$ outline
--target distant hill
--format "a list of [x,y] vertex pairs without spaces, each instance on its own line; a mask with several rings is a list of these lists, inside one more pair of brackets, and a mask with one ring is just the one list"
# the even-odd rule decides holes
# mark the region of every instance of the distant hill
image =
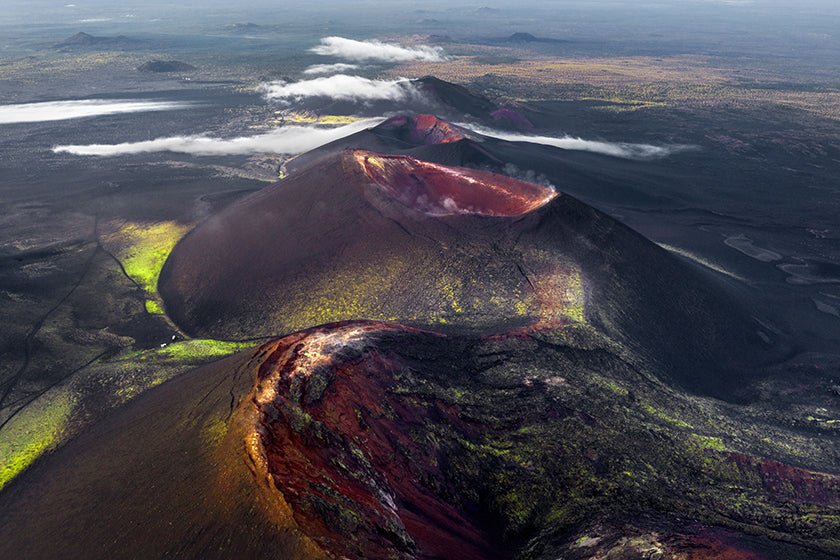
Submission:
[[493,111],[497,109],[496,105],[486,97],[472,92],[463,86],[442,80],[433,76],[427,76],[411,81],[431,98],[443,106],[464,114],[484,119],[488,118]]
[[53,45],[53,48],[61,50],[70,50],[84,48],[101,47],[105,47],[121,49],[126,48],[134,48],[144,43],[142,41],[121,35],[113,37],[106,37],[94,36],[84,32],[79,32]]
[[537,37],[530,33],[524,32],[516,32],[506,38],[500,40],[497,42],[516,43],[549,43],[556,44],[569,42],[564,40],[551,38],[545,38]]
[[138,71],[147,72],[163,73],[170,72],[188,72],[195,71],[196,67],[180,61],[174,60],[170,61],[154,60],[145,63],[138,67]]
[[[403,84],[405,91],[411,93],[413,110],[418,113],[431,113],[454,121],[475,120],[490,123],[496,123],[492,114],[500,108],[485,96],[472,92],[460,85],[444,81],[432,76],[425,76]],[[314,96],[300,99],[296,104],[296,111],[325,115],[348,115],[373,117],[399,112],[405,108],[405,100],[381,99],[360,101],[356,99],[338,99],[328,96]],[[280,76],[274,76],[270,79],[276,79]]]

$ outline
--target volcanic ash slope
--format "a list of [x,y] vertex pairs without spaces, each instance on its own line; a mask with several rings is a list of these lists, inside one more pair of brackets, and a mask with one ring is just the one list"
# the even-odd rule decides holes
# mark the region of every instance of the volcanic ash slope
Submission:
[[[113,558],[127,554],[139,558],[254,558],[383,560],[660,558],[664,560],[826,560],[839,553],[840,477],[743,453],[758,442],[788,443],[773,425],[740,424],[730,405],[692,397],[638,370],[614,354],[610,343],[580,324],[488,336],[445,334],[383,322],[351,321],[306,329],[156,387],[27,471],[0,495],[0,556],[28,558]],[[830,466],[837,441],[808,432],[795,441],[822,449],[807,460]]]
[[191,334],[230,339],[282,335],[315,325],[354,319],[395,321],[412,326],[452,332],[495,334],[517,329],[574,324],[584,325],[614,342],[620,351],[698,391],[727,395],[754,366],[778,357],[784,345],[765,342],[772,338],[733,299],[660,248],[604,214],[550,188],[483,171],[439,165],[409,157],[352,150],[325,156],[285,179],[233,205],[198,226],[175,247],[161,273],[159,289],[172,320]]

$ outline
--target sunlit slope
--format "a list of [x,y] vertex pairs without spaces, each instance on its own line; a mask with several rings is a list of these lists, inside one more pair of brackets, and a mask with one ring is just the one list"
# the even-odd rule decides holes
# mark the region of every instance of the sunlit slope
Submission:
[[[0,556],[34,558],[111,558],[129,553],[140,558],[324,558],[424,560],[458,558],[481,560],[615,557],[635,559],[653,551],[662,559],[825,560],[840,552],[836,539],[840,490],[831,435],[789,429],[722,402],[685,393],[625,361],[610,341],[580,324],[511,331],[492,336],[443,334],[392,323],[352,321],[307,329],[175,379],[146,393],[26,472],[0,495]],[[811,450],[791,467],[790,445]]]
[[[359,318],[405,321],[412,324],[490,331],[533,323],[545,307],[521,266],[525,256],[504,234],[522,215],[550,201],[557,194],[548,188],[473,170],[449,168],[415,160],[363,152],[347,152],[325,158],[306,169],[234,205],[203,223],[180,243],[163,269],[159,286],[170,315],[189,332],[231,338],[287,333],[321,323]],[[559,316],[580,317],[584,296],[577,269],[558,255],[533,256],[578,283],[557,302]]]
[[233,205],[201,224],[176,246],[162,271],[159,288],[170,317],[190,334],[229,339],[283,334],[327,322],[355,319],[398,321],[412,326],[491,335],[515,328],[539,329],[547,325],[584,324],[614,341],[624,352],[697,390],[726,396],[756,367],[782,356],[786,349],[737,302],[659,247],[613,219],[567,195],[558,195],[545,187],[471,169],[447,167],[410,158],[350,150],[322,158],[280,182]]

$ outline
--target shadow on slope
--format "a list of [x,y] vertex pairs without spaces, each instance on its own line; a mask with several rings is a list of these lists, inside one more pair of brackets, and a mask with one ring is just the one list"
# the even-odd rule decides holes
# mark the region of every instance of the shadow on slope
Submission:
[[785,356],[787,348],[777,335],[761,326],[733,297],[701,276],[670,254],[604,214],[564,194],[556,196],[549,188],[467,168],[446,167],[400,156],[350,150],[322,158],[284,180],[234,204],[196,228],[176,245],[161,273],[159,289],[171,318],[190,334],[230,339],[286,334],[316,324],[360,318],[394,321],[451,332],[496,333],[518,328],[584,323],[609,337],[634,359],[696,391],[728,398],[757,367]]
[[[729,406],[679,393],[620,359],[609,341],[581,325],[486,337],[441,334],[388,323],[355,321],[312,328],[182,376],[146,393],[21,476],[0,497],[0,555],[31,558],[112,558],[131,550],[136,557],[256,557],[430,560],[447,558],[504,559],[517,555],[534,559],[610,557],[633,558],[656,552],[659,558],[748,558],[754,560],[823,560],[838,552],[836,537],[840,484],[836,475],[811,471],[738,452],[775,435],[769,424],[752,436]],[[809,460],[820,465],[831,461],[832,445],[824,437],[825,449]]]

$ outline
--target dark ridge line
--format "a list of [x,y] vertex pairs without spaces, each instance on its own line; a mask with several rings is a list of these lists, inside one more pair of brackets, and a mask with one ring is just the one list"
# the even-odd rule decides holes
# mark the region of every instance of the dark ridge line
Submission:
[[517,268],[520,273],[526,280],[534,293],[537,294],[537,291],[535,287],[528,276],[524,271],[520,263],[516,263]]
[[[142,286],[131,277],[127,272],[123,264],[114,254],[109,251],[102,245],[100,240],[97,235],[97,245],[104,253],[110,257],[116,262],[124,276],[141,292],[141,295],[145,291]],[[144,308],[145,311],[145,305]]]
[[[0,396],[0,411],[3,407],[3,404],[7,399],[13,388],[19,383],[21,378],[28,368],[31,361],[31,344],[33,339],[41,329],[47,318],[66,302],[80,286],[90,271],[94,258],[98,254],[100,247],[97,241],[93,251],[85,263],[84,268],[77,281],[69,291],[50,309],[38,320],[27,335],[24,341],[24,362],[16,373],[5,385],[2,396]],[[94,225],[94,239],[98,239],[98,223],[99,219],[96,215]]]
[[395,219],[394,218],[390,218],[388,219],[392,222],[408,235],[412,237],[414,236],[405,226]]
[[[62,383],[74,375],[85,369],[106,355],[110,353],[112,349],[106,349],[84,364],[73,370],[69,373],[33,395],[30,399],[18,408],[0,424],[0,431],[19,413],[45,393]],[[20,402],[20,400],[9,405],[10,407]]]
[[[230,397],[229,410],[225,418],[225,422],[226,421],[230,420],[236,409],[236,397],[233,388],[243,374],[244,371],[243,368],[238,368],[234,375],[228,392]],[[242,398],[246,398],[248,397],[240,397]]]
[[[223,377],[219,382],[214,385],[196,402],[196,407],[200,405],[217,389],[227,380]],[[234,379],[238,376],[238,372],[234,377]],[[232,396],[232,388],[229,392],[230,392]]]
[[74,248],[80,247],[89,242],[82,239],[76,239],[56,243],[41,248],[22,251],[14,254],[5,254],[0,257],[0,263],[5,264],[6,261],[19,263],[27,261],[31,261],[62,254]]

